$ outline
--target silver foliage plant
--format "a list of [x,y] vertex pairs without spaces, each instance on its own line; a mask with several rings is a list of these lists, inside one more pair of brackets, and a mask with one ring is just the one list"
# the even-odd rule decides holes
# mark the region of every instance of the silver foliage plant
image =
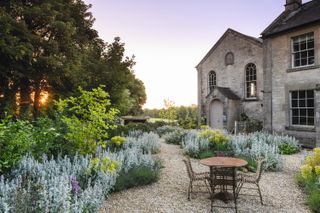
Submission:
[[148,133],[139,134],[135,131],[131,132],[130,132],[128,137],[127,138],[127,142],[124,144],[125,148],[131,148],[135,147],[142,150],[143,153],[150,153],[155,154],[159,152],[160,152],[161,142],[160,144],[160,139],[159,135],[152,132]]
[[198,154],[201,152],[199,151],[205,150],[209,148],[209,141],[205,139],[198,138],[198,135],[199,131],[195,130],[190,130],[184,137],[184,138],[181,144],[182,148],[184,153],[192,157],[198,157]]
[[[108,157],[112,160],[116,160],[119,164],[116,172],[108,172],[98,171],[96,176],[92,177],[87,174],[90,167],[91,156],[76,156],[72,159],[67,157],[55,159],[47,159],[46,157],[40,162],[31,157],[27,156],[23,158],[17,169],[13,171],[11,175],[14,178],[6,179],[0,176],[0,212],[10,213],[13,212],[66,212],[70,213],[87,212],[98,212],[102,204],[116,183],[117,173],[121,171],[127,171],[135,166],[145,166],[154,170],[156,162],[150,154],[144,154],[140,148],[136,147],[128,147],[128,148],[115,153],[104,151],[100,153],[101,158]],[[70,179],[75,180],[86,180],[86,187],[81,188],[79,192],[75,193]]]
[[285,135],[271,134],[263,132],[256,132],[247,135],[243,134],[237,135],[231,137],[231,142],[235,155],[240,155],[250,157],[251,159],[264,158],[267,160],[266,167],[267,170],[280,170],[282,167],[282,159],[280,153],[279,146],[283,144],[288,144],[294,147],[298,147],[298,142],[295,138]]

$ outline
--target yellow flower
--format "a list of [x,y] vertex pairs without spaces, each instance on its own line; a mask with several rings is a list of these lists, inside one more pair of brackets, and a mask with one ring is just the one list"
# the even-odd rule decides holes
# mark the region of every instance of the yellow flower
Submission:
[[314,166],[313,160],[313,156],[307,156],[306,159],[306,164],[312,167]]
[[315,166],[315,171],[316,175],[320,177],[320,166]]
[[300,169],[302,177],[306,180],[312,177],[312,166],[308,165],[302,165]]
[[111,138],[111,142],[118,146],[121,146],[127,141],[126,138],[119,136],[115,136]]

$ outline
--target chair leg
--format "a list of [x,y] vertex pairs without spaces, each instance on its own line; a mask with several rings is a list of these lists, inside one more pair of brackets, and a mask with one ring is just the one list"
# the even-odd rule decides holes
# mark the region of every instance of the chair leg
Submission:
[[257,186],[260,198],[261,204],[262,205],[263,205],[263,201],[261,192],[259,184],[258,183],[256,184]]
[[192,181],[190,181],[189,184],[187,192],[188,198],[188,200],[190,200],[190,196],[192,189]]

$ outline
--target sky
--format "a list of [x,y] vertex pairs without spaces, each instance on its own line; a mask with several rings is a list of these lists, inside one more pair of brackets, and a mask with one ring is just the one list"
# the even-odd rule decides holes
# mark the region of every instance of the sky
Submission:
[[105,42],[111,43],[118,35],[125,44],[126,56],[135,56],[136,64],[134,68],[136,76],[143,81],[146,88],[147,101],[143,108],[163,108],[165,99],[173,100],[176,106],[197,104],[197,72],[195,67],[228,28],[232,29],[251,36],[259,37],[261,32],[284,10],[285,0],[160,0],[83,0],[88,4],[92,4],[91,12],[96,20],[93,27],[98,31],[99,35]]

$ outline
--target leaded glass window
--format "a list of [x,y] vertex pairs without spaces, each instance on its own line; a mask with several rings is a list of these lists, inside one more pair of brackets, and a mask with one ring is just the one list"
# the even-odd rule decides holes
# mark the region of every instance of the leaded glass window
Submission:
[[257,95],[257,78],[256,73],[257,75],[256,66],[256,65],[252,63],[251,63],[246,66],[246,98],[255,98]]
[[208,78],[209,80],[209,91],[211,92],[214,88],[216,85],[216,75],[215,71],[210,71],[209,74]]

